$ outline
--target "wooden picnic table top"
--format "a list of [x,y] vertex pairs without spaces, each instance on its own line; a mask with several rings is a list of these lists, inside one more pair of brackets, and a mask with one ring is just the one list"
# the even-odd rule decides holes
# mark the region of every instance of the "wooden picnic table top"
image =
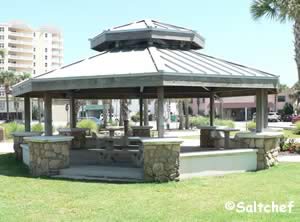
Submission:
[[227,132],[236,131],[240,131],[240,129],[234,128],[216,128],[215,131],[222,131]]

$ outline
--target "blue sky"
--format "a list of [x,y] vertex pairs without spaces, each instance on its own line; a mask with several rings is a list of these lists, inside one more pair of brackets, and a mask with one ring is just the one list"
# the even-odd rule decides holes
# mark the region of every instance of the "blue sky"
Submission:
[[207,54],[267,71],[281,76],[281,83],[292,85],[297,79],[297,73],[294,58],[292,24],[287,22],[283,24],[263,19],[259,21],[253,21],[249,12],[251,0],[245,0],[241,1],[233,0],[220,1],[192,0],[179,1],[173,0],[153,0],[149,1],[137,0],[118,1],[80,0],[29,0],[23,1],[17,0],[1,1],[0,21],[4,22],[12,20],[22,20],[34,27],[49,24],[59,27],[64,33],[64,64],[66,64],[97,53],[89,49],[89,39],[105,29],[145,18],[152,18],[160,21],[193,29],[199,32],[206,40],[206,47],[202,52]]

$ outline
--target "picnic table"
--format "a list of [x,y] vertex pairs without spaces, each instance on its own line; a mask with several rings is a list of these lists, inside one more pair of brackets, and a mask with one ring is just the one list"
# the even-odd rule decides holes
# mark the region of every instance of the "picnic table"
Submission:
[[224,147],[225,149],[229,148],[230,134],[230,132],[239,131],[240,131],[240,129],[232,128],[217,128],[213,130],[218,131],[224,132],[224,141],[225,139]]
[[115,133],[115,131],[120,131],[124,130],[124,127],[107,127],[104,129],[100,131],[109,131],[109,137],[114,137]]

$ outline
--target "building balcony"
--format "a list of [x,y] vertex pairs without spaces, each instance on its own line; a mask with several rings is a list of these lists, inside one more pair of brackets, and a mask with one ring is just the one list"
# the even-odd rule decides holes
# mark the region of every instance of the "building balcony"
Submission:
[[31,69],[33,66],[30,64],[22,64],[10,63],[9,62],[8,67],[19,68],[26,68]]
[[20,52],[29,53],[33,53],[33,49],[19,48],[17,48],[9,47],[9,50],[8,51]]
[[53,50],[57,49],[62,50],[63,48],[64,47],[60,44],[53,44],[52,47],[52,49],[55,49]]
[[62,38],[57,37],[53,37],[52,40],[52,42],[60,42],[61,43],[62,42]]
[[52,57],[62,57],[62,53],[59,51],[53,51],[52,53]]
[[34,43],[31,41],[27,41],[17,40],[9,39],[9,43],[17,44],[26,45],[31,45]]
[[8,59],[18,60],[22,60],[31,61],[33,60],[32,56],[27,56],[29,57],[25,56],[21,56],[11,55],[7,55]]
[[33,38],[33,34],[31,33],[18,32],[14,32],[10,31],[9,30],[8,35],[11,36],[24,37]]

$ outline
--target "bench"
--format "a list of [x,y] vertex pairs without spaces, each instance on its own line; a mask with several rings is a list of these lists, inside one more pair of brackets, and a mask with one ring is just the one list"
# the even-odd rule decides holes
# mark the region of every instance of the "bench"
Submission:
[[20,144],[21,150],[22,148],[22,153],[23,163],[27,165],[28,166],[29,166],[30,158],[29,149],[29,145],[24,143],[22,144]]

